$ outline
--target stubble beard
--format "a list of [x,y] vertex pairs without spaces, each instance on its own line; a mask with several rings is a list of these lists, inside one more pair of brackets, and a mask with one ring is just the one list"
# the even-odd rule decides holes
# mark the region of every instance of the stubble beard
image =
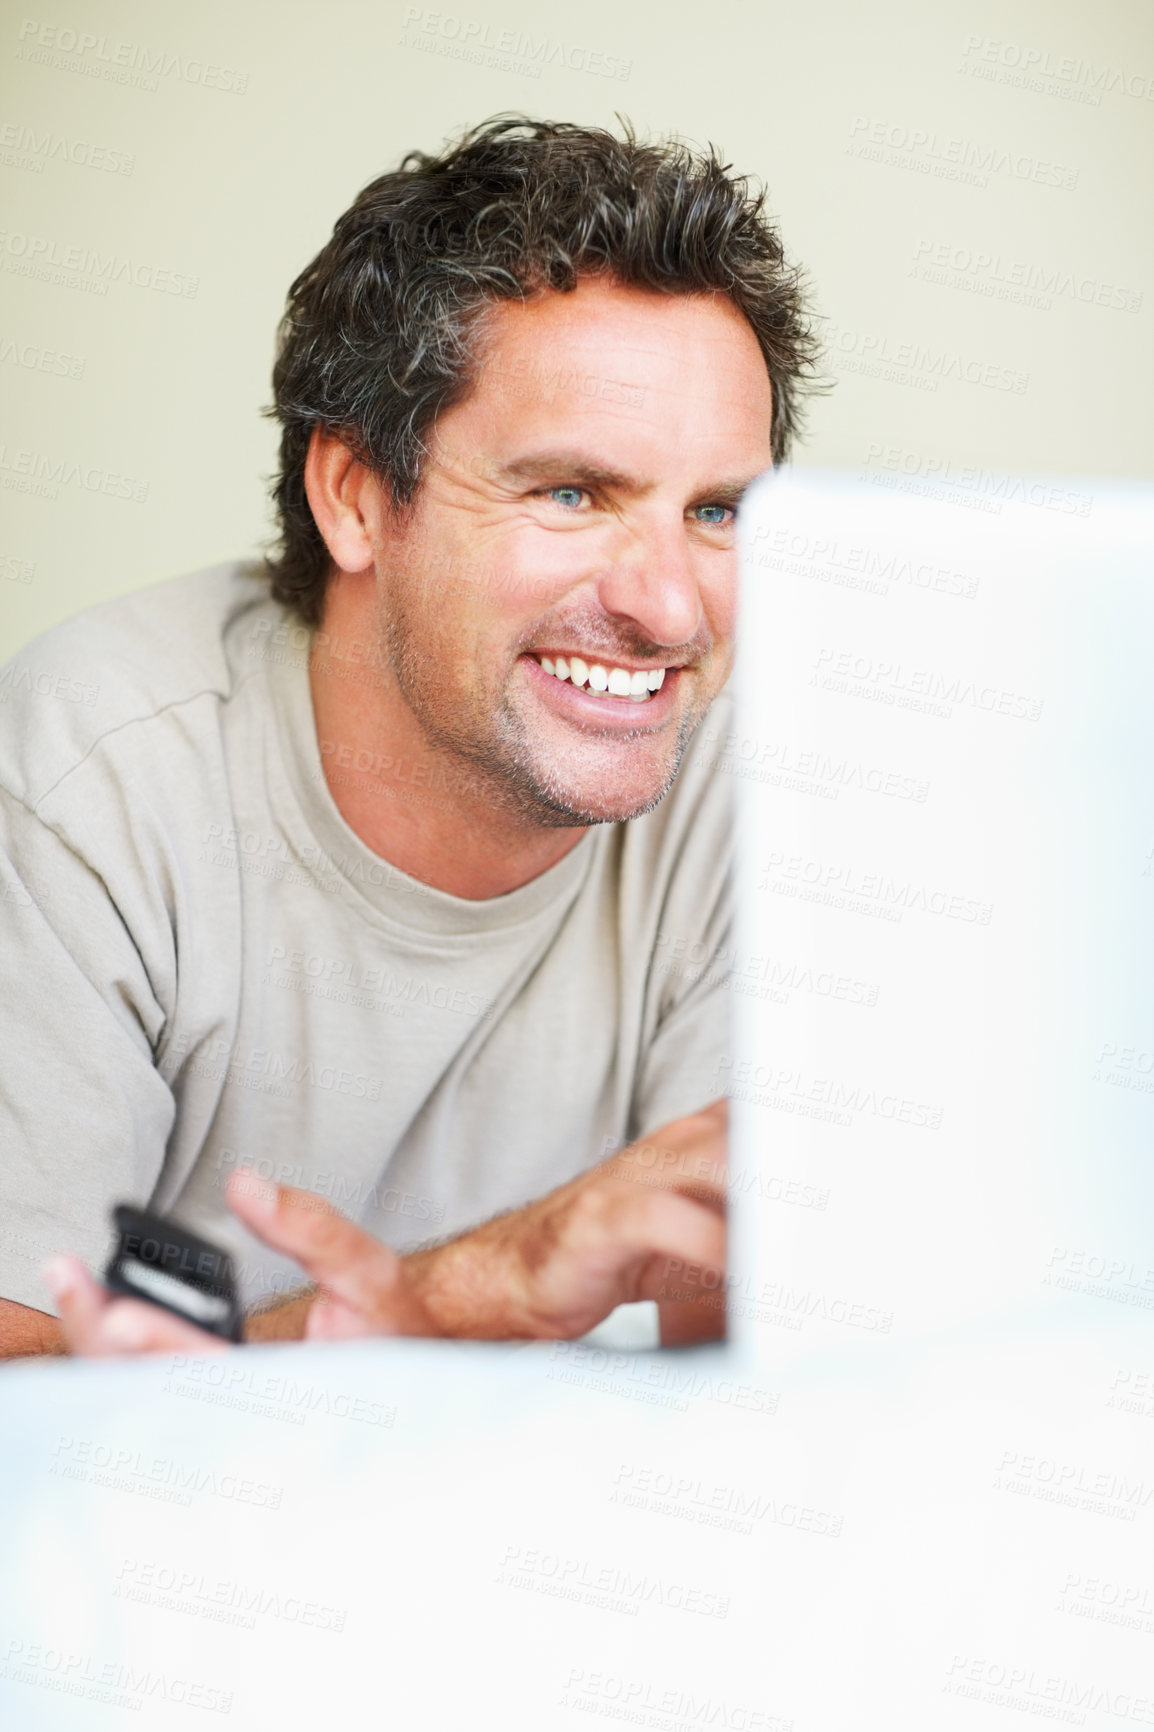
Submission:
[[[458,692],[445,685],[443,660],[422,649],[402,599],[394,592],[382,606],[378,620],[378,648],[430,747],[448,760],[450,784],[475,795],[480,781],[486,802],[509,818],[531,828],[571,828],[638,818],[655,808],[671,787],[700,716],[686,715],[680,721],[668,771],[656,792],[622,810],[596,811],[572,797],[559,773],[542,766],[535,756],[524,720],[503,692],[495,711],[488,714],[463,709]],[[622,746],[649,737],[640,729],[613,736]]]

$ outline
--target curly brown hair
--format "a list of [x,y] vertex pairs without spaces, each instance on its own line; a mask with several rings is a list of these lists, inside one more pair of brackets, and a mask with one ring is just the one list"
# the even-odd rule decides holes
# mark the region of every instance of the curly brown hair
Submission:
[[764,213],[765,194],[731,173],[713,147],[701,154],[679,140],[640,143],[626,120],[621,138],[605,130],[504,114],[466,133],[439,157],[411,151],[396,170],[372,181],[336,223],[331,240],[293,283],[280,327],[270,415],[281,422],[280,467],[272,488],[280,526],[279,549],[268,561],[275,595],[311,626],[320,621],[331,560],[305,497],[304,468],[312,430],[319,425],[341,437],[388,487],[395,509],[410,505],[418,490],[427,435],[437,415],[466,396],[474,380],[479,318],[494,301],[524,299],[544,290],[572,291],[583,276],[605,275],[625,285],[676,293],[724,292],[746,317],[760,344],[772,387],[771,447],[775,463],[789,454],[806,389],[813,388],[818,351],[798,270],[787,263],[777,231]]

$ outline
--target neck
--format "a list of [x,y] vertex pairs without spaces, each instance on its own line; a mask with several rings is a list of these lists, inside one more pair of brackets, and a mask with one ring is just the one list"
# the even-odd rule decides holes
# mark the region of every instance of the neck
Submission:
[[504,895],[539,876],[568,854],[584,834],[584,828],[533,825],[527,818],[502,809],[485,790],[474,766],[429,741],[375,646],[379,643],[373,584],[335,578],[328,585],[322,626],[310,654],[309,677],[316,728],[327,785],[341,816],[372,851],[400,871],[436,889],[473,901]]

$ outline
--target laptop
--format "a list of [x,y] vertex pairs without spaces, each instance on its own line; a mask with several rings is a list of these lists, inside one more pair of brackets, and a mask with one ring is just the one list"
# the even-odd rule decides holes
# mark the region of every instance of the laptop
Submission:
[[224,1357],[9,1367],[0,1382],[5,1561],[0,1577],[0,1702],[6,1723],[51,1727],[187,1724],[192,1706],[248,1724],[361,1723],[366,1701],[397,1724],[588,1728],[600,1722],[768,1732],[1017,1725],[1016,1715],[1102,1729],[1152,1716],[1149,1655],[1154,1626],[1154,1122],[1152,690],[1154,499],[1148,489],[958,472],[929,479],[878,465],[879,478],[785,471],[759,481],[742,507],[743,591],[737,718],[723,748],[738,807],[738,927],[728,967],[735,1035],[717,1079],[734,1103],[728,1344],[667,1354],[596,1341],[499,1346],[411,1341],[253,1349]]

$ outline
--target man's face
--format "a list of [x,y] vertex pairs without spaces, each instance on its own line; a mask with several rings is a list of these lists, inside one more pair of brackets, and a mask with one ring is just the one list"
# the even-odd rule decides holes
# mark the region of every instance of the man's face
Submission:
[[666,295],[585,279],[575,291],[493,306],[478,381],[466,400],[438,417],[415,506],[398,524],[382,513],[372,538],[383,650],[426,739],[475,778],[479,771],[495,803],[542,826],[617,821],[650,809],[670,786],[689,736],[730,673],[737,575],[733,512],[741,488],[770,465],[770,384],[760,349],[748,324],[726,298]]

